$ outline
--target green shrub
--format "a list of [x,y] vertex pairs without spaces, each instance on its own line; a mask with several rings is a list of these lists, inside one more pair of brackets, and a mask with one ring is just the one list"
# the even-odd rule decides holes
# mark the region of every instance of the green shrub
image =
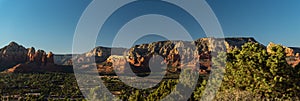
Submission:
[[237,89],[243,91],[247,91],[255,95],[261,95],[262,98],[277,98],[288,99],[299,96],[298,91],[299,93],[299,87],[297,83],[299,76],[299,69],[289,66],[286,61],[286,56],[283,46],[277,45],[271,48],[272,52],[268,53],[265,48],[261,45],[257,43],[247,43],[241,47],[243,49],[235,49],[228,54],[229,58],[227,62],[226,71],[223,84],[223,89]]

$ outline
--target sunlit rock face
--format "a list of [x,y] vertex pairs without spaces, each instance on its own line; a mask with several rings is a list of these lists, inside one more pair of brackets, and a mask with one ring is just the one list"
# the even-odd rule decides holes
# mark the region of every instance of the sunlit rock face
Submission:
[[[56,55],[51,52],[47,53],[42,50],[37,50],[33,47],[29,48],[25,48],[17,43],[13,42],[8,45],[0,50],[0,63],[1,71],[9,69],[21,71],[22,69],[31,67],[38,68],[43,68],[46,70],[51,70],[50,67],[53,68],[61,66],[72,66],[74,62],[75,64],[80,65],[81,69],[88,69],[95,70],[91,68],[96,66],[96,70],[101,73],[112,73],[116,70],[120,72],[126,73],[126,70],[131,70],[136,73],[143,72],[152,72],[148,67],[152,64],[160,64],[166,66],[165,68],[173,68],[171,72],[176,72],[181,70],[183,68],[190,67],[188,68],[200,69],[204,72],[211,69],[211,61],[212,57],[216,56],[217,52],[224,51],[222,52],[230,51],[235,48],[241,48],[241,46],[248,42],[258,42],[253,38],[245,38],[201,38],[194,41],[162,41],[150,43],[146,44],[136,45],[128,49],[124,48],[97,47],[88,52],[72,56],[72,54],[64,55]],[[294,48],[286,48],[287,56],[296,56],[296,54],[300,49]],[[23,71],[31,71],[29,69]]]
[[[179,70],[186,67],[197,68],[208,70],[211,68],[211,60],[212,56],[218,52],[223,51],[225,52],[231,49],[236,48],[241,48],[242,45],[248,42],[258,42],[253,38],[201,38],[194,41],[162,41],[150,43],[146,44],[136,45],[128,49],[118,48],[97,47],[89,52],[83,54],[78,56],[74,59],[75,63],[87,65],[88,64],[92,65],[93,63],[97,63],[97,67],[99,72],[111,72],[114,66],[120,71],[127,70],[123,68],[131,68],[135,72],[152,72],[149,68],[150,64],[158,63],[165,64],[167,68],[175,68],[175,70]],[[155,61],[160,59],[161,57],[163,61]],[[130,67],[126,67],[125,64],[129,64]]]
[[28,53],[27,54],[29,62],[33,62],[34,61],[35,49],[36,48],[30,47],[32,48],[28,48]]
[[46,60],[47,58],[46,62],[47,60],[47,64],[54,64],[54,54],[51,52],[50,51],[47,55]]
[[292,47],[288,47],[278,44],[276,44],[272,42],[270,42],[267,46],[267,52],[271,53],[274,52],[270,49],[273,47],[277,45],[278,45],[282,46],[285,50],[286,55],[287,57],[296,56],[297,52],[299,55],[300,51],[300,48]]
[[279,45],[283,47],[285,52],[286,56],[287,63],[294,67],[300,63],[300,58],[299,54],[300,52],[300,48],[294,47],[288,47],[278,44],[276,44],[272,42],[270,42],[267,47],[267,52],[273,54],[271,53],[276,54],[273,50],[272,52],[272,47],[277,46],[275,45]]
[[31,47],[32,48],[26,48],[20,45],[15,42],[11,42],[10,44],[1,49],[0,50],[0,71],[2,71],[12,67],[18,64],[23,63],[34,63],[40,65],[44,65],[53,64],[54,59],[53,58],[53,53],[51,52],[48,54],[46,54],[46,52],[42,50],[39,50],[35,51],[35,48]]

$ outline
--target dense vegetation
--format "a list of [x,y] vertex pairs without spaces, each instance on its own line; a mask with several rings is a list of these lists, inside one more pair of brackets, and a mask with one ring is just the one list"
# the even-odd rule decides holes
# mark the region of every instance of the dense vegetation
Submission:
[[[213,79],[224,79],[220,88],[214,88],[219,91],[216,96],[215,100],[277,100],[299,100],[300,92],[300,65],[293,67],[287,64],[285,52],[282,46],[278,45],[271,48],[271,52],[267,52],[265,47],[257,43],[247,43],[240,49],[236,48],[227,53],[219,53],[218,58],[213,58],[212,61],[215,68],[212,68],[211,72],[224,72],[224,78],[220,75],[215,75],[211,82],[217,82]],[[50,100],[56,98],[64,99],[83,100],[83,96],[82,96],[73,74],[55,73],[48,73],[44,74],[0,74],[0,95],[3,99],[3,96],[14,98],[14,95],[18,95],[27,100],[34,99],[38,99],[42,100],[46,99]],[[161,81],[160,84],[150,89],[145,89],[141,90],[127,86],[117,78],[105,77],[107,78],[102,78],[105,82],[107,88],[111,91],[117,91],[122,92],[118,96],[120,99],[134,101],[146,100],[150,101],[162,99],[172,91],[176,92],[180,90],[175,88],[178,83],[178,79],[167,79],[173,77],[168,77]],[[204,93],[203,92],[207,84],[209,75],[200,75],[196,88],[188,100],[200,100]],[[180,100],[182,96],[179,95],[169,100]],[[38,93],[41,95],[30,95],[30,93]],[[184,77],[184,80],[192,79],[194,78]],[[226,63],[226,67],[222,67],[224,62]],[[91,92],[95,90],[100,88],[94,88]],[[191,85],[182,85],[188,87]],[[110,98],[105,100],[111,100]]]
[[64,98],[77,98],[81,97],[81,93],[79,89],[78,88],[75,78],[73,74],[58,73],[54,73],[40,74],[34,73],[36,74],[1,74],[0,83],[0,92],[2,99],[6,98],[13,99],[37,99],[42,100],[50,98],[56,99],[57,98],[63,99]]
[[[300,96],[299,66],[293,67],[287,64],[285,51],[283,47],[279,45],[270,48],[272,49],[268,53],[264,46],[257,43],[247,43],[241,47],[243,49],[235,49],[227,54],[226,72],[221,90],[224,91],[236,91],[234,92],[242,91],[247,93],[253,96],[249,98],[268,99],[284,99],[295,100]],[[243,97],[239,98],[242,99]]]

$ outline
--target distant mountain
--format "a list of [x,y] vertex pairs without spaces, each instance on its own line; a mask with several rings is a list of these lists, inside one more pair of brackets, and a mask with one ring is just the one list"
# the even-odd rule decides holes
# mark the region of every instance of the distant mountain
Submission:
[[59,66],[54,64],[54,57],[53,59],[54,54],[51,52],[48,53],[48,54],[43,50],[34,50],[36,49],[32,47],[30,48],[26,48],[20,45],[15,42],[11,42],[11,43],[3,48],[0,49],[0,71],[13,72],[17,72],[15,71],[22,72],[40,72],[49,70],[50,72],[53,71],[61,71],[58,69],[54,69],[61,66]]
[[[205,73],[210,70],[211,66],[211,56],[216,53],[212,53],[214,49],[222,51],[229,51],[235,48],[241,48],[241,46],[248,42],[259,43],[254,38],[250,37],[240,37],[238,38],[225,38],[225,40],[222,38],[201,38],[192,42],[184,41],[163,41],[155,42],[147,44],[136,45],[129,49],[119,49],[103,47],[97,47],[91,51],[78,56],[73,60],[78,64],[84,64],[83,67],[87,68],[92,66],[88,64],[93,64],[93,59],[94,57],[97,64],[98,71],[101,73],[113,73],[115,67],[118,71],[126,72],[126,68],[130,68],[129,67],[125,67],[127,62],[130,64],[130,67],[134,72],[150,72],[149,65],[154,62],[150,59],[158,59],[158,56],[162,57],[165,64],[169,67],[178,67],[179,71],[181,67],[197,67],[203,70],[199,72]],[[286,47],[286,53],[288,57],[297,55],[295,54],[300,52],[298,50],[294,51],[294,50],[299,48],[290,48]],[[290,62],[291,66],[299,63],[297,62]],[[112,53],[111,50],[119,50]],[[274,44],[271,43],[267,46],[274,45]],[[262,44],[266,49],[269,48]],[[196,47],[191,47],[193,45]]]
[[58,65],[72,65],[72,60],[71,62],[72,56],[72,54],[55,54],[54,57],[54,63]]
[[290,47],[288,48],[292,49],[294,54],[299,53],[300,53],[300,48],[298,47]]
[[35,51],[35,48],[31,47],[32,48],[26,48],[14,42],[12,42],[7,46],[5,46],[5,47],[1,49],[0,54],[0,69],[1,71],[9,68],[10,67],[14,66],[20,63],[33,62],[43,65],[49,64],[53,63],[53,55],[51,52],[48,54],[46,54],[46,52],[42,50],[39,50]]
[[246,37],[236,38],[232,37],[230,38],[225,38],[225,44],[228,50],[230,48],[235,48],[236,47],[241,48],[241,46],[248,42],[260,43],[257,41],[252,37]]
[[[240,48],[244,44],[248,42],[258,42],[253,38],[224,38],[207,38],[201,38],[193,42],[185,41],[163,41],[155,42],[147,44],[136,45],[129,49],[121,49],[102,47],[97,47],[91,51],[78,56],[73,60],[78,64],[84,64],[84,67],[91,67],[87,64],[93,64],[93,60],[94,56],[97,64],[98,71],[101,73],[106,73],[113,72],[113,68],[117,68],[118,71],[126,72],[126,68],[130,68],[129,67],[124,67],[128,61],[129,65],[130,63],[130,67],[134,72],[151,72],[148,65],[156,61],[151,61],[151,59],[158,59],[158,56],[162,57],[165,64],[169,67],[187,66],[190,67],[199,67],[204,70],[210,70],[211,64],[210,65],[211,57],[211,53],[213,49],[218,49],[222,51],[230,50],[234,48]],[[110,50],[114,50],[113,52]]]
[[[39,50],[35,51],[35,48],[26,48],[13,42],[1,49],[0,50],[0,71],[11,72],[72,72],[72,66],[73,62],[80,65],[81,69],[85,70],[90,68],[91,66],[95,65],[93,60],[95,60],[97,69],[99,73],[103,73],[107,74],[114,73],[114,68],[121,72],[125,72],[130,69],[137,73],[142,72],[150,72],[149,65],[158,61],[154,61],[160,57],[161,57],[163,62],[162,64],[166,64],[168,68],[169,67],[177,67],[170,70],[170,72],[175,72],[179,70],[183,67],[187,67],[200,68],[200,73],[206,73],[210,71],[211,65],[211,57],[215,54],[213,50],[225,51],[229,51],[235,48],[241,48],[241,46],[248,42],[259,43],[254,38],[250,37],[240,37],[236,38],[201,38],[197,40],[191,42],[187,41],[162,41],[150,43],[146,44],[136,45],[129,49],[121,48],[97,47],[90,51],[82,54],[79,54],[72,58],[72,54],[64,54],[56,55],[51,52],[47,54],[44,50]],[[299,57],[300,48],[292,47],[285,47],[287,56],[292,57],[297,57],[297,52]],[[298,64],[298,60],[294,59],[289,63],[293,65]],[[266,48],[276,44],[270,43]],[[129,67],[125,67],[127,63],[129,63]]]

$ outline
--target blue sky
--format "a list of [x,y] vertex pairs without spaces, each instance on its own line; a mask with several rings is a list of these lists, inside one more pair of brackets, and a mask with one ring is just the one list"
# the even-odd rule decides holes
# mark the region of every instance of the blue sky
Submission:
[[[71,53],[72,47],[73,36],[78,20],[85,9],[92,0],[0,0],[0,47],[7,45],[10,41],[15,41],[27,47],[31,47],[31,46],[48,51],[52,51],[55,53]],[[293,46],[300,47],[300,39],[299,41],[300,33],[300,0],[288,0],[284,1],[280,0],[206,0],[215,13],[223,29],[225,36],[230,37],[237,37],[248,36],[255,37],[260,42],[264,44],[271,42],[279,43],[288,46]],[[98,45],[105,45],[105,43]]]

